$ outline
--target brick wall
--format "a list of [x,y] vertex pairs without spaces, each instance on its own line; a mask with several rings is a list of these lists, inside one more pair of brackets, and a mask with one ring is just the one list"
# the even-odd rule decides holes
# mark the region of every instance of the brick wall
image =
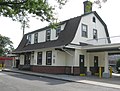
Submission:
[[58,74],[65,74],[66,72],[66,67],[64,66],[31,66],[31,71],[36,72],[45,73]]
[[79,75],[80,73],[80,68],[78,67],[73,67],[73,75]]

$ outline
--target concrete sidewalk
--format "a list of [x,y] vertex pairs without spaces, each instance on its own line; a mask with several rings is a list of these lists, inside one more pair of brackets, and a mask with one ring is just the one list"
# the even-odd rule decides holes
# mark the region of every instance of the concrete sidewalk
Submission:
[[120,89],[120,75],[112,74],[115,75],[111,78],[101,78],[94,76],[86,76],[82,77],[78,76],[66,75],[62,75],[48,74],[38,73],[27,71],[23,71],[15,69],[5,69],[2,71],[12,72],[24,74],[29,75],[43,77],[55,79],[67,81],[81,83],[94,85],[108,87],[113,88]]

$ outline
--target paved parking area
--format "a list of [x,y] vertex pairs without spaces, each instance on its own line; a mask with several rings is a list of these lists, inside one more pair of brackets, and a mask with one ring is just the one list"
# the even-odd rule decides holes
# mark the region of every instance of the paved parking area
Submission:
[[38,73],[27,71],[22,71],[14,69],[4,69],[4,71],[12,72],[24,74],[37,76],[42,77],[50,78],[55,79],[67,81],[81,83],[89,84],[94,85],[108,87],[116,88],[120,89],[120,74],[114,74],[113,72],[113,77],[111,78],[100,78],[96,76],[86,76],[82,77],[78,76],[66,75],[61,75],[47,74]]

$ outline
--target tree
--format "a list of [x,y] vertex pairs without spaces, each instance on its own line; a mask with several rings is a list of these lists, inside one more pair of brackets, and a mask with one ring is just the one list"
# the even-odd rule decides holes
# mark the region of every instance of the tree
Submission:
[[107,0],[94,0],[93,4],[97,4],[99,7],[100,8],[103,6],[101,5],[103,1],[103,3],[107,2]]
[[[55,15],[54,11],[56,7],[49,4],[49,2],[52,0],[0,0],[0,16],[3,15],[3,16],[12,18],[12,20],[21,22],[23,27],[24,27],[24,24],[28,26],[29,16],[30,13],[33,17],[37,17],[36,18],[41,20],[42,21],[46,21],[52,23],[56,22],[56,18],[53,16]],[[53,0],[56,1],[59,6],[60,6],[59,8],[62,8],[60,7],[62,6],[66,4],[65,3],[69,0]],[[105,2],[108,0],[93,0],[93,3],[98,4],[101,8],[101,2]]]
[[12,40],[11,42],[9,38],[4,36],[0,35],[0,56],[6,56],[7,53],[11,52],[14,48],[12,44],[13,44]]
[[[32,16],[37,18],[38,20],[38,18],[42,21],[46,21],[52,23],[57,19],[54,17],[54,13],[55,7],[49,4],[48,0],[0,0],[0,15],[4,15],[3,16],[12,18],[12,20],[21,22],[23,25],[24,27],[24,23],[26,25],[29,20],[29,14],[32,14]],[[54,0],[60,5],[58,6],[66,5],[64,4],[68,1],[66,0]]]

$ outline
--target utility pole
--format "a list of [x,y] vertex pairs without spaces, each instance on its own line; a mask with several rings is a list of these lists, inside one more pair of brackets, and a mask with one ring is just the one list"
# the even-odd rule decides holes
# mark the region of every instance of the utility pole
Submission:
[[25,29],[25,19],[23,22],[23,35],[24,37]]

